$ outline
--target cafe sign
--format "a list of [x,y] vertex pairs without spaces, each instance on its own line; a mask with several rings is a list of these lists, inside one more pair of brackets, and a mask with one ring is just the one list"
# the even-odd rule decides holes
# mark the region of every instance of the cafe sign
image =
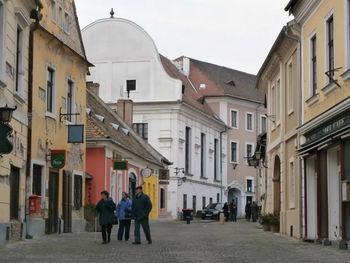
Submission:
[[345,127],[350,126],[350,112],[347,112],[347,114],[341,116],[331,121],[309,133],[305,135],[306,139],[306,144],[316,141],[323,138],[324,137],[340,130]]
[[66,151],[64,150],[51,150],[51,164],[52,168],[57,169],[62,169],[65,165],[65,155]]

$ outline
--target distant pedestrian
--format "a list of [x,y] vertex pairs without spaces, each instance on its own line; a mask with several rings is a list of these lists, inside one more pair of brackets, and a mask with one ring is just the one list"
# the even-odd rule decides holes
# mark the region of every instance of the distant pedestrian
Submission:
[[229,219],[229,207],[227,203],[228,202],[226,202],[223,207],[223,212],[225,217],[225,221],[228,221]]
[[117,206],[117,215],[119,220],[118,239],[120,242],[123,238],[124,233],[125,231],[125,241],[128,241],[129,239],[130,228],[132,215],[132,202],[129,198],[127,193],[123,191],[122,195],[122,199],[119,202]]
[[251,215],[251,206],[250,201],[248,201],[245,207],[245,212],[246,218],[249,222],[250,221]]
[[101,199],[96,206],[96,209],[99,215],[99,222],[101,226],[102,236],[103,241],[102,244],[106,244],[110,242],[111,232],[113,221],[114,223],[115,216],[114,212],[116,208],[116,206],[112,199],[112,198],[109,197],[109,193],[106,191],[102,191],[101,194]]
[[251,211],[252,221],[255,222],[256,222],[258,218],[259,208],[257,204],[255,203],[257,202],[253,202],[251,206]]
[[232,201],[229,206],[230,214],[230,221],[232,222],[236,222],[237,220],[237,206],[235,202],[236,201]]
[[148,244],[152,244],[152,242],[149,224],[149,215],[152,209],[152,204],[149,197],[145,194],[143,193],[142,186],[138,186],[136,189],[136,194],[132,204],[132,213],[135,220],[135,228],[134,232],[135,240],[132,244],[136,245],[141,244],[140,227],[142,226],[145,235],[148,242]]

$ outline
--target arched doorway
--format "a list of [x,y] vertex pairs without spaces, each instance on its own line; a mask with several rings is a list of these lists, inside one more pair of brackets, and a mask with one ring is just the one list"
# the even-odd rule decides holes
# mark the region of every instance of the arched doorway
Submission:
[[276,155],[275,157],[273,175],[273,212],[279,214],[281,210],[281,173],[280,169],[281,163],[279,156]]
[[242,193],[240,189],[236,188],[231,188],[228,193],[228,203],[229,203],[233,201],[236,203],[237,207],[237,215],[238,217],[242,216]]
[[136,176],[132,171],[129,175],[129,196],[132,200],[135,196],[136,190],[136,186],[137,180]]

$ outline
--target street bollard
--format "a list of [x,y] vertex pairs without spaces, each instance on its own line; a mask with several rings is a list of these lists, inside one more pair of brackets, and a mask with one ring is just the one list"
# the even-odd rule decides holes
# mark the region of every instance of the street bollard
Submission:
[[221,225],[223,225],[225,221],[225,217],[224,213],[220,213],[219,217],[219,221]]
[[190,224],[190,217],[188,215],[186,218],[187,224]]

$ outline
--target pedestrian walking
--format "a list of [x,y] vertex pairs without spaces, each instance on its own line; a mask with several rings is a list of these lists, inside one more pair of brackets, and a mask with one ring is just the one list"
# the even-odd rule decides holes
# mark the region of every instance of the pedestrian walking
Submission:
[[250,202],[247,202],[246,206],[245,207],[245,212],[246,218],[249,222],[250,221],[251,215],[251,206]]
[[134,234],[135,240],[132,244],[136,245],[141,244],[140,227],[142,226],[145,235],[148,242],[148,244],[152,244],[152,242],[149,224],[149,215],[152,209],[152,204],[149,197],[145,194],[143,192],[142,186],[138,186],[136,189],[136,194],[132,204],[132,213],[135,221],[135,225]]
[[257,204],[255,203],[257,202],[253,202],[251,206],[251,211],[252,221],[255,222],[256,222],[258,218],[259,208]]
[[114,223],[115,216],[114,212],[116,208],[116,206],[112,199],[112,198],[109,197],[109,193],[106,191],[102,191],[101,194],[101,199],[96,206],[96,211],[98,212],[99,216],[99,222],[101,226],[102,237],[103,241],[102,244],[106,244],[110,242],[111,232],[113,221]]
[[229,207],[227,203],[228,202],[226,202],[223,207],[223,212],[225,217],[225,221],[228,221],[229,219]]
[[230,204],[229,208],[230,210],[230,218],[231,222],[236,222],[237,220],[237,206],[235,202],[236,201],[232,201]]
[[122,195],[122,199],[119,202],[117,206],[117,214],[119,221],[119,225],[117,237],[120,242],[123,238],[124,232],[125,234],[125,241],[128,241],[129,239],[130,228],[132,215],[132,202],[129,198],[127,193],[123,191]]

